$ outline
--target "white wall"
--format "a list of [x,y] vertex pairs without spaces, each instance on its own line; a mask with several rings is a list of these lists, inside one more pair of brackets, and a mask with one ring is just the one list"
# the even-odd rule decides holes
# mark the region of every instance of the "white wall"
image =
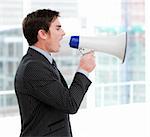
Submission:
[[[150,104],[148,103],[145,103],[141,104],[135,104],[106,107],[88,110],[87,109],[78,111],[78,113],[74,115],[71,116],[72,129],[73,131],[74,137],[150,137],[150,129],[149,131],[150,125]],[[17,137],[19,136],[20,128],[20,121],[19,116],[14,116],[10,117],[0,117],[0,137]]]

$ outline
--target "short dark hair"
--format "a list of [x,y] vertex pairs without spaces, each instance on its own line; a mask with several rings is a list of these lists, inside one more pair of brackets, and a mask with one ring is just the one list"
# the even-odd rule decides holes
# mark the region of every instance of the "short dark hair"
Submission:
[[42,29],[46,31],[47,33],[48,31],[50,26],[53,21],[58,17],[59,17],[59,13],[58,11],[54,11],[49,9],[39,9],[41,10],[37,10],[27,15],[24,19],[22,23],[23,33],[25,37],[26,38],[29,45],[30,46],[34,44],[38,41],[37,36],[39,30]]

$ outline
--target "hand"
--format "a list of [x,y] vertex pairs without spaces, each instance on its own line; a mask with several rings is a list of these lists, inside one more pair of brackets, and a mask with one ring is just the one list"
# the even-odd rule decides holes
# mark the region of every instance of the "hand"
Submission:
[[81,57],[79,67],[84,70],[88,72],[89,73],[90,72],[94,70],[92,69],[94,69],[96,65],[95,60],[94,51],[91,51],[85,54]]

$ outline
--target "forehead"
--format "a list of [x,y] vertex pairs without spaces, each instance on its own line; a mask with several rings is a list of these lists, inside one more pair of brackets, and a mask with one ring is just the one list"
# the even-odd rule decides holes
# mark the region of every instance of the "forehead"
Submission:
[[51,23],[51,27],[58,27],[56,26],[61,25],[58,17]]

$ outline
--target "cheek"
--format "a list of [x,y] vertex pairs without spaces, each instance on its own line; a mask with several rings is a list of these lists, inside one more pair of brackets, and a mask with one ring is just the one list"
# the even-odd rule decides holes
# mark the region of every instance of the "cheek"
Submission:
[[60,39],[60,37],[59,36],[55,36],[54,41],[56,42],[54,43],[59,43]]

